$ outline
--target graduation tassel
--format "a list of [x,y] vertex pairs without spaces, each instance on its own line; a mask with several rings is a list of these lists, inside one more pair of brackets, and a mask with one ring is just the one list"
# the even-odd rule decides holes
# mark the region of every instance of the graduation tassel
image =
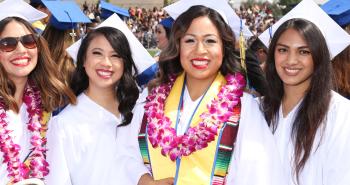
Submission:
[[76,42],[75,41],[76,34],[74,28],[74,24],[71,17],[70,17],[69,13],[65,10],[64,12],[67,14],[71,22],[72,26],[72,33],[71,31],[70,35],[72,38],[72,43]]
[[245,39],[243,35],[243,32],[242,19],[240,21],[240,30],[239,43],[240,53],[241,65],[245,72],[247,72],[246,64],[245,60],[246,60],[245,56],[245,52],[246,48],[245,47]]

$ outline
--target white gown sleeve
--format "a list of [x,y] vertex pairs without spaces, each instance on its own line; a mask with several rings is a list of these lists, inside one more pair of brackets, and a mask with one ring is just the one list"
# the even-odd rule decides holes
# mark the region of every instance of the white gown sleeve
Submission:
[[49,169],[50,171],[48,175],[45,179],[45,183],[48,185],[73,185],[70,179],[69,170],[66,159],[65,150],[69,150],[68,145],[64,144],[67,139],[66,132],[60,127],[59,116],[56,116],[50,120],[47,135],[47,160],[49,164]]
[[282,166],[279,158],[279,154],[274,141],[273,136],[262,114],[256,101],[251,95],[245,94],[241,99],[242,106],[241,111],[241,115],[237,139],[232,157],[228,177],[227,175],[226,185],[281,185],[286,184],[284,181],[285,179],[282,172]]
[[122,156],[124,168],[125,176],[129,178],[130,184],[137,185],[139,180],[141,176],[149,172],[146,166],[144,165],[139,146],[138,139],[138,135],[140,130],[144,112],[144,105],[145,99],[147,95],[147,89],[146,89],[140,96],[139,100],[138,100],[133,112],[133,118],[131,122],[128,126],[123,127],[119,127],[117,135],[118,143],[124,145],[120,148],[122,148]]
[[321,139],[326,143],[327,150],[323,152],[327,152],[323,163],[323,177],[324,185],[349,185],[350,183],[350,123],[350,101],[333,92],[332,96],[332,107],[330,105],[326,129],[325,137]]

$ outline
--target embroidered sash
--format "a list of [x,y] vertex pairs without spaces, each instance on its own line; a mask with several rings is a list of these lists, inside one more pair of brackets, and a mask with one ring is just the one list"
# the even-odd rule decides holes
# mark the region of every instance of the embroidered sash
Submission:
[[[145,164],[150,170],[156,180],[169,177],[175,177],[175,184],[180,185],[196,184],[205,185],[219,185],[224,184],[233,150],[233,146],[238,130],[238,123],[240,112],[240,106],[237,106],[234,111],[236,117],[231,121],[226,123],[219,129],[218,136],[216,136],[214,141],[210,142],[207,147],[195,152],[189,156],[183,157],[175,162],[171,161],[168,157],[164,157],[161,153],[160,148],[153,148],[149,142],[146,135],[147,129],[147,121],[146,116],[144,116],[139,136],[139,144],[142,156]],[[166,101],[165,110],[166,116],[170,118],[172,122],[172,127],[175,127],[176,119],[178,112],[178,102],[180,102],[181,93],[184,82],[184,74],[183,74],[177,78],[173,87]],[[195,127],[200,121],[199,115],[207,110],[206,106],[218,93],[222,84],[227,83],[221,74],[218,74],[199,106],[193,117],[190,127]]]

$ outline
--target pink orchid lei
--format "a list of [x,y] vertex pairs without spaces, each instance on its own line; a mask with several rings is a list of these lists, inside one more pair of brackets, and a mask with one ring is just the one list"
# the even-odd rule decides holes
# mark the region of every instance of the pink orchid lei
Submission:
[[0,150],[3,154],[3,163],[7,163],[8,177],[15,183],[22,180],[30,178],[37,178],[41,179],[49,173],[48,164],[46,160],[45,161],[46,151],[45,147],[46,142],[46,138],[41,136],[41,131],[45,131],[47,129],[42,127],[41,121],[43,113],[41,109],[42,106],[41,101],[40,91],[34,86],[27,84],[24,93],[23,98],[23,102],[26,104],[29,117],[29,120],[27,124],[27,128],[32,134],[30,142],[33,147],[31,150],[31,155],[29,158],[29,166],[20,161],[19,153],[20,149],[20,145],[14,143],[10,135],[11,131],[7,129],[8,124],[4,101],[0,101]]
[[245,85],[245,77],[238,72],[234,75],[229,74],[225,76],[227,83],[222,86],[216,98],[211,101],[211,103],[207,104],[207,111],[200,114],[201,122],[195,127],[189,128],[185,134],[177,136],[175,129],[171,127],[171,121],[164,113],[165,101],[168,96],[176,78],[175,76],[170,76],[170,82],[161,85],[153,89],[147,98],[147,102],[145,106],[145,111],[147,118],[148,125],[147,132],[149,140],[154,148],[160,146],[162,155],[165,156],[169,155],[170,159],[173,161],[183,156],[187,156],[198,150],[200,150],[208,146],[208,143],[215,140],[219,128],[234,115],[233,108],[240,104],[240,97],[242,96]]

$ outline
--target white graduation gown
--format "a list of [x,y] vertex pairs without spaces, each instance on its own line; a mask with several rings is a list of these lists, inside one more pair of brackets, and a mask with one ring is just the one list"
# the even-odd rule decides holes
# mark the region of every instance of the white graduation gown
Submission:
[[[14,142],[15,143],[20,145],[21,146],[20,153],[20,158],[21,162],[23,162],[30,152],[31,144],[30,146],[30,141],[31,133],[27,128],[27,124],[29,120],[28,118],[28,114],[26,110],[27,106],[23,103],[18,114],[17,114],[10,110],[6,111],[8,124],[8,128],[6,129],[13,131],[10,135],[11,135]],[[4,185],[9,182],[10,179],[6,176],[8,175],[7,168],[7,164],[3,162],[3,154],[4,153],[0,152],[0,185]]]
[[[327,115],[326,127],[321,138],[322,132],[319,130],[316,135],[313,146],[312,152],[300,175],[300,185],[350,185],[350,101],[346,99],[333,91],[331,101]],[[279,119],[278,126],[274,134],[275,141],[276,141],[284,169],[284,172],[288,180],[288,185],[297,185],[293,167],[294,144],[291,139],[292,124],[299,108],[300,103],[283,119],[282,109],[280,106],[279,115]]]
[[[255,99],[251,95],[244,93],[244,95],[241,99],[242,104],[240,124],[234,152],[232,157],[228,175],[226,185],[283,185],[285,179],[282,175],[281,165],[278,159],[278,153],[271,133]],[[127,145],[124,149],[128,149],[128,152],[124,152],[126,156],[123,158],[128,162],[124,172],[134,183],[136,185],[139,179],[141,171],[145,171],[148,169],[144,166],[140,151],[137,136],[140,128],[144,112],[144,107],[145,98],[147,95],[147,89],[145,89],[139,100],[135,108],[134,118],[129,126],[124,128],[129,130],[122,133],[130,133],[127,135],[118,135],[125,141],[121,142]],[[186,104],[184,104],[184,111],[186,108]]]
[[117,127],[121,122],[121,118],[117,117],[94,102],[83,93],[79,95],[77,105],[69,105],[57,116],[50,122],[48,133],[48,150],[47,157],[50,167],[50,172],[46,179],[47,185],[135,185],[125,180],[121,173],[124,160],[120,158],[120,146],[117,138],[119,127]]

